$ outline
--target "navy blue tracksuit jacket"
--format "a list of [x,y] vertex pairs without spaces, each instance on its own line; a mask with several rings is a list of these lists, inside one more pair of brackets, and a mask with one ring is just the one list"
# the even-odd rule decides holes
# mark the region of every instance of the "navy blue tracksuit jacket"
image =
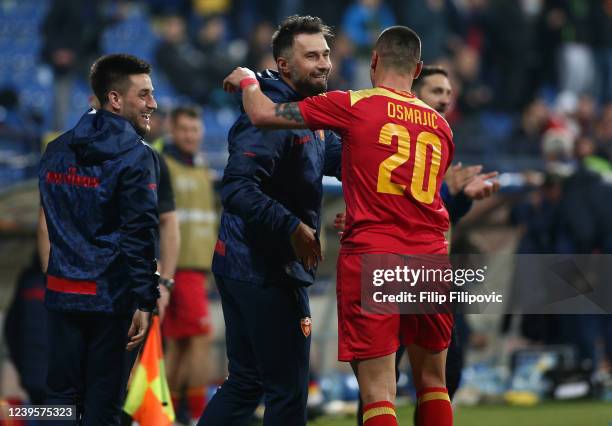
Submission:
[[46,305],[51,310],[67,312],[91,312],[113,314],[125,314],[137,308],[152,310],[159,294],[157,288],[155,255],[158,236],[157,189],[159,164],[151,149],[145,144],[129,122],[120,116],[102,110],[85,114],[76,126],[49,144],[41,160],[39,172],[40,193],[51,242],[46,299]]
[[[322,175],[340,176],[341,146],[337,137],[331,132],[303,130],[282,130],[268,131],[255,128],[243,111],[229,133],[229,158],[222,181],[221,196],[224,209],[212,267],[220,293],[226,327],[226,341],[229,364],[229,376],[210,402],[198,424],[202,426],[229,426],[245,424],[263,397],[265,404],[264,426],[305,426],[309,375],[310,313],[306,288],[314,282],[314,271],[308,271],[296,260],[290,242],[290,236],[301,220],[319,234],[321,225]],[[262,90],[276,102],[299,101],[302,97],[279,78],[277,73],[267,71],[258,77]]]
[[[294,256],[289,237],[300,221],[320,232],[320,211],[323,192],[322,180],[323,174],[340,178],[341,146],[338,138],[331,131],[289,130],[264,130],[253,127],[247,115],[243,112],[229,132],[229,157],[222,181],[221,194],[223,208],[218,241],[211,270],[218,276],[259,284],[289,279],[298,286],[308,286],[314,283],[314,271],[306,271]],[[266,71],[259,79],[262,90],[275,102],[286,102],[299,101],[302,97],[281,80],[276,72]]]

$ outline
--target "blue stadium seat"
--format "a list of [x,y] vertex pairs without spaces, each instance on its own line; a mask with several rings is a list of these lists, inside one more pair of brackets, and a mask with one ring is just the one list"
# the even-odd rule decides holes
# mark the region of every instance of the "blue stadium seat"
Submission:
[[487,111],[483,111],[480,115],[481,123],[482,128],[486,129],[487,135],[490,138],[497,140],[503,140],[510,137],[516,119],[510,114]]
[[103,36],[103,49],[104,53],[111,53],[120,52],[129,53],[150,61],[152,59],[154,47],[157,41],[157,37],[148,21],[148,17],[141,7],[134,5],[127,19],[106,30]]

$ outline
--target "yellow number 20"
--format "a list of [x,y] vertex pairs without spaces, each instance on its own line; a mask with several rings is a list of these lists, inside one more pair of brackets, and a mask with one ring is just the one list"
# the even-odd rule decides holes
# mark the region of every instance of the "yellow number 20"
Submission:
[[[421,132],[417,137],[413,175],[411,181],[410,190],[413,197],[422,203],[431,204],[434,200],[436,188],[436,181],[440,168],[442,152],[441,142],[437,135],[429,132]],[[410,145],[411,141],[409,131],[403,126],[392,123],[387,123],[382,127],[379,137],[379,144],[391,145],[393,137],[397,137],[398,151],[386,159],[379,166],[377,186],[377,192],[403,196],[407,185],[392,182],[391,177],[393,171],[408,161],[410,157]],[[429,176],[425,190],[423,189],[426,172],[426,162],[428,146],[432,148]]]

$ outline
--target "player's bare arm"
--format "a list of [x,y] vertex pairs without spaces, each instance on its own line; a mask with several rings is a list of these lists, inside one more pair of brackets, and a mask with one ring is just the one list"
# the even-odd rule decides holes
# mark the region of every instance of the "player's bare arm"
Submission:
[[300,124],[304,124],[304,120],[302,116],[299,108],[297,102],[293,102],[289,103],[275,104],[275,116],[283,118]]
[[297,102],[276,104],[261,91],[254,72],[247,68],[237,67],[234,71],[225,78],[223,82],[223,86],[225,91],[232,93],[242,89],[242,100],[244,108],[251,121],[256,127],[277,129],[290,128],[307,128]]

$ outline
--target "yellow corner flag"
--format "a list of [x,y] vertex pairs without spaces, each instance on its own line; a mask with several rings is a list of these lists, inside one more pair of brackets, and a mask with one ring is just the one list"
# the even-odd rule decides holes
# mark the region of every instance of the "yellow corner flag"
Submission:
[[154,316],[141,358],[133,375],[124,407],[124,411],[142,426],[171,426],[175,419],[175,415],[171,400],[165,369],[162,349],[159,316]]

